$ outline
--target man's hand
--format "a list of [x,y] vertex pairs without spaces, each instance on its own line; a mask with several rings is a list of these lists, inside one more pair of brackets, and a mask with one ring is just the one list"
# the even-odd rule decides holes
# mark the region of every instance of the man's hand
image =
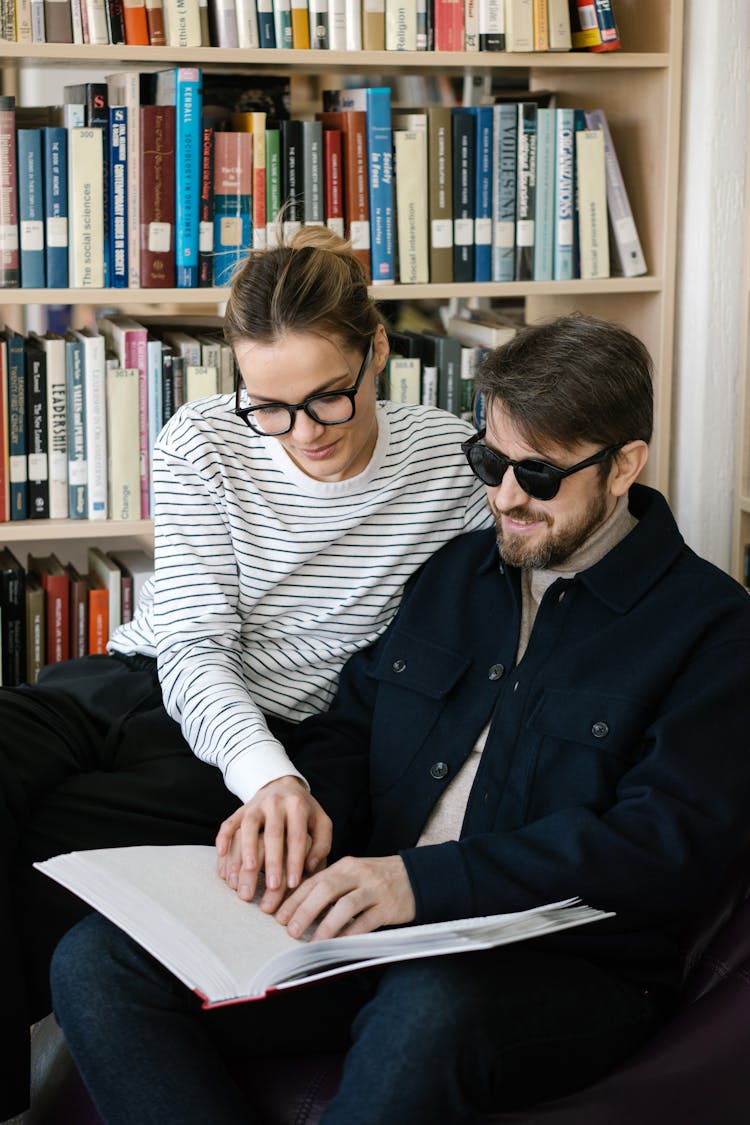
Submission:
[[304,871],[314,872],[325,859],[331,847],[332,827],[330,818],[297,777],[285,776],[270,783],[259,790],[254,797],[222,823],[216,839],[218,858],[217,871],[246,901],[254,898],[259,871],[265,870],[266,893],[263,908],[273,912],[279,904],[287,888],[298,887]]
[[400,856],[371,858],[343,858],[327,869],[307,879],[288,897],[276,914],[277,920],[287,928],[292,937],[300,938],[320,915],[324,916],[313,933],[312,940],[320,940],[342,934],[365,933],[387,925],[401,925],[413,921],[416,913],[416,904],[404,863]]

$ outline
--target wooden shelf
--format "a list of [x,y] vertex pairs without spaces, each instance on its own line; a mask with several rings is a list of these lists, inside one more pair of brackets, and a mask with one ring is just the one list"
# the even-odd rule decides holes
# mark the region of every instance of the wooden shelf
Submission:
[[153,533],[152,520],[123,521],[109,520],[41,520],[10,521],[0,524],[0,540],[6,543],[21,542],[28,543],[51,540],[96,540],[151,537]]

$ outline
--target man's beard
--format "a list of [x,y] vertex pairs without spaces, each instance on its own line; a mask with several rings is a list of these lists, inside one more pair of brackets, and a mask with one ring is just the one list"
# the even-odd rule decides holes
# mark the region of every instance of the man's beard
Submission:
[[[496,515],[496,537],[501,558],[509,565],[524,569],[541,569],[560,566],[577,550],[606,519],[608,515],[607,493],[603,488],[591,500],[588,506],[578,519],[557,531],[550,531],[541,541],[534,544],[527,544],[522,536],[504,535],[500,518]],[[551,521],[546,512],[525,507],[518,507],[502,514],[510,518],[520,520],[539,520],[549,525]]]

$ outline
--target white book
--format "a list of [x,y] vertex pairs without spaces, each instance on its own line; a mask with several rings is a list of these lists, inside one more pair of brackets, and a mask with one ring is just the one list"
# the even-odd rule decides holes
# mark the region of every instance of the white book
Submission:
[[107,362],[106,377],[107,407],[108,484],[108,499],[109,515],[112,520],[138,520],[141,514],[139,416],[140,401],[138,369],[124,367],[116,360]]
[[198,0],[165,0],[164,7],[167,35],[167,45],[176,47],[197,47],[202,45],[200,10]]
[[[71,0],[71,21],[73,36],[73,42],[80,45],[84,44],[83,28],[81,6],[81,0]],[[19,6],[17,3],[17,11]]]
[[329,49],[343,51],[349,49],[347,45],[347,0],[329,0]]
[[479,49],[479,0],[464,0],[464,49],[467,51],[475,51]]
[[236,0],[236,13],[238,36],[238,47],[243,48],[254,49],[260,47],[256,0]]
[[107,553],[120,569],[133,579],[133,609],[137,608],[142,591],[148,580],[154,573],[154,559],[152,553],[140,548],[131,548],[111,550]]
[[646,273],[647,269],[643,252],[617,155],[604,111],[592,110],[585,113],[587,128],[601,130],[604,136],[606,187],[611,252],[616,272],[627,277],[639,276]]
[[416,0],[385,0],[385,44],[386,50],[395,51],[413,51],[417,49],[417,5]]
[[140,184],[139,177],[140,155],[140,102],[139,73],[135,71],[115,74],[107,76],[108,98],[109,106],[126,106],[127,113],[127,194],[129,287],[140,287]]
[[246,903],[216,873],[215,849],[206,845],[124,847],[66,853],[33,866],[71,891],[126,932],[188,987],[202,997],[206,1009],[227,1002],[260,998],[273,991],[290,988],[359,968],[424,957],[492,948],[613,916],[572,899],[513,913],[394,928],[309,943],[307,934],[299,941],[255,903]]
[[78,126],[68,131],[69,281],[71,288],[102,288],[104,283],[103,129]]
[[532,0],[505,0],[505,22],[506,50],[510,52],[533,52],[534,48],[533,21],[533,11]]
[[330,45],[329,34],[329,7],[328,0],[308,0],[308,11],[310,46],[314,49],[329,49]]
[[427,283],[429,279],[429,247],[426,185],[427,181],[427,134],[426,130],[408,130],[394,129],[393,136],[395,159],[395,180],[399,279],[401,283]]
[[387,393],[388,399],[396,403],[417,405],[421,404],[421,360],[417,357],[406,357],[391,355],[388,360]]
[[31,0],[32,41],[36,43],[44,43],[45,39],[44,0]]
[[48,459],[49,519],[65,519],[69,516],[68,489],[67,414],[66,363],[65,340],[63,336],[51,333],[42,336],[33,333],[36,342],[46,354],[46,386],[48,429]]
[[500,50],[500,44],[505,44],[505,0],[477,0],[479,33],[479,50]]
[[450,316],[446,325],[446,334],[457,339],[463,344],[486,349],[492,349],[503,345],[511,340],[517,334],[517,328],[509,324],[502,324],[489,320],[480,320],[458,316]]
[[437,407],[438,403],[438,367],[430,365],[424,365],[422,371],[422,394],[421,401],[423,405]]
[[216,367],[210,367],[202,365],[187,365],[185,371],[185,402],[205,398],[218,393],[218,372]]
[[358,51],[362,50],[362,9],[360,0],[344,0],[345,9],[346,31],[346,50],[351,51]]
[[105,377],[105,339],[99,332],[86,328],[73,334],[81,341],[83,348],[83,361],[85,372],[85,419],[87,462],[87,519],[92,520],[107,519],[108,512],[106,382]]
[[548,0],[549,51],[568,51],[572,49],[570,13],[568,0]]
[[235,0],[214,0],[214,17],[217,40],[216,46],[223,47],[238,47],[238,42],[237,18]]
[[80,0],[86,7],[86,16],[88,28],[88,45],[104,45],[109,44],[109,34],[105,4],[105,0]]
[[580,267],[580,278],[585,279],[609,278],[609,256],[604,135],[601,130],[587,130],[576,131],[576,165]]
[[118,566],[100,547],[90,546],[87,551],[87,561],[89,573],[97,578],[108,592],[108,615],[109,631],[110,637],[121,624],[121,587],[122,575]]

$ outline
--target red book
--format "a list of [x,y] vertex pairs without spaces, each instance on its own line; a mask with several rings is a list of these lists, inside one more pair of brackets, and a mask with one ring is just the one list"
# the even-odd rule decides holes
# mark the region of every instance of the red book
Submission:
[[435,0],[434,7],[434,50],[439,51],[464,51],[464,0]]
[[28,570],[38,573],[45,593],[46,635],[46,655],[48,665],[68,659],[70,655],[70,582],[68,573],[59,561],[55,554],[43,557],[28,556]]
[[89,575],[88,580],[89,585],[88,594],[89,627],[88,644],[89,654],[105,654],[109,631],[108,608],[108,592],[100,580],[93,575]]
[[343,237],[345,232],[343,197],[342,138],[342,132],[337,129],[326,129],[323,134],[324,156],[324,201],[326,226]]
[[0,288],[19,287],[20,281],[19,241],[18,232],[16,150],[15,98],[11,96],[0,96]]
[[140,271],[141,285],[146,288],[175,286],[175,244],[174,233],[175,209],[175,107],[171,105],[142,105],[140,109]]
[[316,114],[316,118],[323,123],[324,133],[329,129],[340,130],[342,134],[342,154],[346,235],[350,239],[353,251],[363,264],[370,279],[371,269],[367,142],[366,135],[366,112],[361,110],[346,110],[342,111],[328,111]]
[[150,45],[145,0],[124,0],[124,7],[123,14],[125,30],[126,45]]

